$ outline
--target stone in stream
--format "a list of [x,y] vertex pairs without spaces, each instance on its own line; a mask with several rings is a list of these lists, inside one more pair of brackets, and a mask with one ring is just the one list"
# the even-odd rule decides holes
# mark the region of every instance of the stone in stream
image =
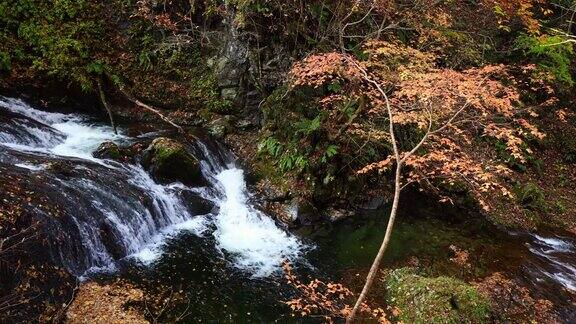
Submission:
[[197,193],[187,190],[182,190],[179,195],[183,202],[184,200],[189,210],[193,215],[217,214],[219,209],[213,202],[206,199],[202,197]]
[[184,145],[172,139],[161,137],[156,139],[143,151],[142,162],[143,165],[155,180],[163,183],[180,182],[187,185],[198,185],[202,184],[202,179],[200,169],[199,162],[187,149]]
[[99,145],[99,147],[94,151],[92,155],[97,158],[104,159],[118,160],[122,157],[119,146],[115,143],[111,141],[106,141]]
[[136,143],[131,145],[127,147],[119,145],[111,141],[105,141],[92,153],[93,157],[101,159],[108,159],[117,161],[122,162],[128,162],[134,159],[135,155],[143,150],[143,143]]

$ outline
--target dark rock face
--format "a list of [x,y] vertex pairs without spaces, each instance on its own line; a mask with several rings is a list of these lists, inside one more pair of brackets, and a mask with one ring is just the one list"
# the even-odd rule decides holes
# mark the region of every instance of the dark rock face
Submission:
[[175,182],[181,182],[187,185],[198,185],[202,183],[202,179],[200,169],[199,162],[193,154],[182,144],[172,139],[162,137],[154,140],[147,149],[143,151],[142,162],[143,166],[148,170],[153,178],[157,181],[166,183]]
[[301,198],[296,198],[292,200],[290,208],[295,215],[296,220],[302,225],[312,225],[321,221],[323,218],[322,214],[315,208],[313,204],[306,200]]
[[[221,94],[222,98],[238,103],[242,101],[240,94],[245,89],[243,89],[249,65],[248,56],[249,52],[247,44],[240,40],[238,31],[232,19],[224,21],[227,26],[227,30],[226,41],[222,49],[218,59],[215,65],[215,72],[219,88],[221,89]],[[233,8],[226,8],[234,16]]]
[[126,255],[126,252],[119,242],[121,242],[121,239],[119,239],[112,226],[107,222],[105,220],[100,229],[100,234],[102,241],[108,252],[115,260],[119,260]]
[[194,192],[187,190],[182,190],[179,194],[183,201],[185,201],[189,211],[193,214],[196,215],[217,214],[218,212],[218,207],[213,202],[203,198],[198,194]]

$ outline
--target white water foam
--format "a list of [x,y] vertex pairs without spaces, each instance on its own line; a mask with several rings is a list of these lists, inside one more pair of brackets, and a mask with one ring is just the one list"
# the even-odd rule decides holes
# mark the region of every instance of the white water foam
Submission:
[[201,237],[208,229],[208,218],[205,216],[198,216],[189,220],[166,227],[159,233],[152,238],[152,240],[137,252],[129,256],[130,257],[138,259],[143,265],[150,265],[161,257],[163,253],[163,248],[167,239],[177,236],[182,231],[187,231]]
[[251,206],[247,203],[246,188],[242,170],[234,168],[222,171],[216,178],[224,189],[225,198],[220,205],[220,212],[215,221],[217,229],[214,235],[217,239],[219,248],[234,255],[236,266],[242,269],[251,269],[256,277],[267,276],[276,271],[284,259],[296,259],[302,251],[303,246],[299,240],[277,227],[274,221]]
[[82,124],[75,121],[67,121],[65,122],[52,124],[51,126],[55,129],[66,135],[66,137],[63,143],[57,145],[51,149],[51,152],[59,156],[72,157],[95,161],[96,159],[92,157],[92,152],[94,152],[102,142],[107,141],[120,142],[128,138],[120,134],[114,134],[112,128],[108,126],[99,126],[87,124]]
[[46,166],[42,164],[39,165],[27,163],[18,163],[14,165],[20,168],[27,169],[33,171],[38,171],[46,169]]
[[574,245],[567,240],[559,237],[545,237],[534,234],[530,236],[535,240],[527,243],[528,248],[530,252],[539,257],[546,262],[546,269],[540,266],[536,266],[542,275],[556,282],[565,288],[572,291],[576,291],[576,267],[568,260],[574,260],[574,253],[575,249]]
[[[30,152],[36,152],[51,153],[59,156],[68,157],[74,157],[92,161],[99,162],[99,160],[92,157],[92,153],[102,142],[107,141],[120,142],[128,140],[126,136],[119,134],[114,134],[112,127],[103,125],[98,125],[88,122],[87,118],[81,115],[44,112],[33,108],[20,100],[11,98],[0,97],[0,106],[12,112],[25,116],[51,128],[51,132],[32,125],[25,125],[18,121],[15,121],[37,140],[37,145],[26,145],[22,143],[7,142],[3,144],[12,148]],[[56,138],[55,134],[63,135],[65,139]]]
[[[101,200],[90,201],[91,206],[106,219],[120,235],[118,239],[131,258],[135,258],[145,264],[151,264],[161,256],[165,240],[185,230],[200,236],[206,235],[212,221],[216,228],[213,235],[220,250],[232,256],[232,263],[238,268],[248,271],[257,277],[267,276],[280,269],[281,262],[286,259],[294,260],[301,255],[305,247],[301,241],[278,227],[271,218],[259,211],[250,204],[242,170],[235,168],[233,164],[226,165],[200,141],[199,147],[205,157],[201,163],[202,173],[213,187],[189,188],[181,184],[160,185],[153,181],[146,171],[139,166],[128,166],[92,157],[92,153],[100,143],[110,140],[117,142],[130,141],[129,137],[114,134],[111,127],[91,123],[82,115],[50,113],[37,110],[16,99],[0,97],[0,106],[12,112],[26,116],[46,126],[42,128],[32,125],[19,125],[36,139],[33,144],[16,142],[16,137],[6,136],[7,142],[1,144],[17,150],[36,154],[40,153],[88,160],[128,175],[129,183],[149,195],[151,206],[126,211],[120,198],[88,179],[66,180],[63,184]],[[86,273],[115,271],[113,258],[104,246],[98,225],[73,218],[82,236],[82,245],[87,249],[94,264]],[[220,213],[215,217],[190,214],[181,198],[176,193],[180,190],[190,190],[220,206]],[[41,172],[42,166],[25,162],[15,166]]]

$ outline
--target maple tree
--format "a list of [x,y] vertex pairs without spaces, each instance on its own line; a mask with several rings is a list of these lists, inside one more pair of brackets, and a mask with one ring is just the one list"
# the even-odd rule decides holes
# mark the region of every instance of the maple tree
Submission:
[[[522,107],[513,76],[501,65],[492,65],[460,71],[433,67],[433,56],[397,44],[381,42],[369,42],[365,49],[369,60],[360,61],[348,55],[339,53],[315,54],[296,64],[292,70],[293,86],[318,88],[335,83],[339,84],[344,90],[334,94],[329,94],[320,100],[323,109],[328,112],[328,128],[339,129],[334,136],[328,137],[333,141],[347,133],[390,144],[392,151],[385,159],[362,166],[355,172],[359,175],[392,171],[395,185],[390,216],[384,240],[367,277],[366,284],[347,321],[352,321],[367,294],[388,244],[397,212],[401,190],[412,183],[418,183],[422,188],[435,187],[437,192],[441,192],[434,183],[453,185],[457,182],[465,185],[485,212],[491,211],[492,200],[485,197],[488,193],[511,201],[512,195],[507,185],[502,179],[511,170],[499,160],[478,155],[471,147],[472,139],[478,135],[503,141],[507,152],[521,163],[526,162],[526,154],[530,152],[526,144],[527,139],[542,139],[546,136],[525,117],[536,114],[528,107]],[[343,120],[334,117],[337,107],[351,98],[365,103],[341,127],[333,127]],[[401,143],[396,132],[402,128],[413,134],[410,143]],[[370,120],[387,119],[388,129],[375,127]],[[411,64],[390,64],[390,57],[399,58],[404,56]],[[440,202],[450,202],[451,197],[440,194]],[[530,71],[534,67],[526,66],[522,71]]]

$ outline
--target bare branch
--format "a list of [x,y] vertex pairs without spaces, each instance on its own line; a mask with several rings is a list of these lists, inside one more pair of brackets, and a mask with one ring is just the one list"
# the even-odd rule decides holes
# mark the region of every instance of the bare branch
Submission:
[[157,109],[140,101],[132,96],[124,87],[120,87],[120,91],[131,101],[137,105],[157,115],[165,122],[169,124],[175,128],[181,133],[183,134],[185,133],[183,128],[175,123],[170,119],[163,114]]

